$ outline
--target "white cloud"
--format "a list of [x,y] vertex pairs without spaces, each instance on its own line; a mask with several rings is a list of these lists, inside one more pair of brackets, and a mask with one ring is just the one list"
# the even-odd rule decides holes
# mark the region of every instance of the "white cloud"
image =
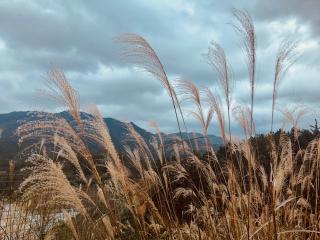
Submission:
[[0,51],[4,51],[6,48],[6,44],[0,37]]
[[318,49],[319,51],[319,42],[315,40],[307,40],[303,42],[300,42],[297,46],[297,50],[301,52],[303,52],[307,50],[316,50]]

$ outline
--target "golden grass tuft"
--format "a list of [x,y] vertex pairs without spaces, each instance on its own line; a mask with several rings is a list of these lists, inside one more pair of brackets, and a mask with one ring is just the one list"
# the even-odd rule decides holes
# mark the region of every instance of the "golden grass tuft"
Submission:
[[[190,143],[181,139],[171,146],[174,158],[166,154],[167,146],[156,124],[152,124],[158,135],[149,143],[139,134],[131,124],[127,125],[128,135],[125,139],[132,144],[124,146],[125,154],[120,155],[113,144],[109,131],[99,110],[95,106],[91,110],[91,118],[81,119],[79,100],[75,91],[70,85],[62,71],[55,70],[49,73],[50,85],[56,91],[54,95],[72,115],[77,124],[73,125],[66,120],[51,114],[40,120],[23,124],[18,130],[21,140],[32,145],[27,149],[37,148],[35,152],[29,156],[28,176],[20,187],[23,200],[32,202],[38,210],[49,205],[63,215],[65,228],[69,231],[70,239],[84,240],[103,239],[208,239],[216,240],[233,239],[320,239],[319,193],[320,173],[320,142],[316,135],[303,150],[299,144],[299,130],[295,132],[293,140],[283,131],[277,135],[271,133],[266,136],[269,162],[265,161],[256,142],[253,118],[256,65],[256,37],[253,23],[248,13],[235,10],[234,15],[238,23],[236,27],[243,39],[245,52],[248,59],[251,107],[239,106],[233,108],[234,118],[244,130],[244,139],[227,138],[225,131],[224,111],[217,96],[209,90],[200,91],[196,85],[190,81],[181,81],[179,85],[180,93],[195,104],[194,115],[200,124],[206,136],[214,112],[217,116],[219,129],[226,145],[217,154],[209,144],[205,156],[194,152]],[[117,39],[124,47],[122,54],[134,64],[150,73],[160,81],[169,94],[176,114],[176,119],[179,126],[178,114],[183,117],[176,92],[170,82],[156,53],[145,39],[135,34],[124,34]],[[218,59],[213,59],[213,64],[220,77],[229,109],[231,93],[230,88],[229,69],[223,50],[214,44],[213,54]],[[293,47],[285,47],[278,55],[279,63],[277,81],[287,68],[283,63],[289,56]],[[295,115],[287,111],[283,114],[296,130],[304,111],[297,111]],[[97,144],[104,149],[104,159],[96,159],[89,149],[88,142]],[[60,229],[58,225],[48,230],[48,239],[58,237]],[[71,167],[76,174],[71,176],[67,174]],[[209,110],[208,114],[203,113],[206,106]]]

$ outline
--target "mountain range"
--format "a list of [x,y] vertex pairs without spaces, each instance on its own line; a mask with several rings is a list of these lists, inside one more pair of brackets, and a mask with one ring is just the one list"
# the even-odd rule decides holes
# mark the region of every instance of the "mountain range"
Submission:
[[[26,111],[24,112],[13,112],[4,114],[0,114],[0,170],[4,170],[7,168],[9,160],[13,160],[19,167],[19,164],[23,165],[24,161],[19,154],[20,150],[18,144],[18,140],[19,138],[16,133],[17,128],[24,123],[31,121],[38,120],[39,116],[38,112]],[[127,124],[118,120],[111,118],[103,118],[109,130],[113,142],[118,152],[124,151],[123,146],[129,132],[127,128]],[[181,137],[185,140],[188,139],[197,139],[197,145],[194,140],[191,140],[193,147],[198,149],[199,152],[204,152],[206,148],[204,139],[202,134],[198,133],[187,133],[183,132]],[[146,143],[150,143],[152,139],[157,138],[157,135],[142,128],[131,122],[134,129],[142,136]],[[171,145],[177,138],[181,134],[175,133],[167,134],[161,133],[163,140],[164,138],[165,145]],[[218,149],[223,143],[222,138],[214,135],[207,135],[214,149]],[[54,113],[58,117],[62,117],[72,124],[72,118],[69,112]],[[82,112],[81,114],[81,118],[88,118],[92,115]],[[42,112],[42,116],[46,114]]]

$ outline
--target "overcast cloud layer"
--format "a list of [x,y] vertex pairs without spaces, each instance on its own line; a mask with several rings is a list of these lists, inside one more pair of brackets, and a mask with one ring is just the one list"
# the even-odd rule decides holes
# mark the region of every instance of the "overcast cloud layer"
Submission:
[[[318,12],[320,5],[319,0],[291,0],[247,1],[243,0],[229,1],[204,0],[200,1],[169,0],[163,1],[148,0],[86,1],[57,0],[51,1],[31,1],[1,0],[0,7],[0,113],[22,110],[38,110],[57,111],[55,104],[43,103],[36,90],[45,88],[43,77],[50,68],[57,67],[62,68],[81,97],[82,106],[94,103],[98,105],[105,117],[111,117],[126,121],[133,121],[146,129],[150,120],[157,121],[164,132],[177,131],[169,99],[159,82],[143,72],[135,70],[119,60],[113,38],[121,33],[130,32],[139,34],[146,38],[157,52],[170,78],[174,79],[181,76],[191,79],[200,87],[217,88],[215,75],[202,56],[207,51],[210,41],[215,40],[223,46],[232,65],[236,84],[233,94],[233,106],[240,104],[247,105],[249,100],[249,86],[244,58],[240,48],[239,36],[235,34],[231,25],[233,8],[247,9],[252,15],[256,26],[258,46],[258,66],[255,117],[257,132],[263,132],[270,129],[272,84],[275,54],[282,40],[289,37],[300,41],[298,48],[302,55],[294,66],[288,73],[281,85],[279,91],[278,109],[292,108],[298,104],[303,104],[312,110],[302,122],[302,126],[308,127],[318,115],[320,60],[320,16]],[[277,127],[281,127],[282,119],[281,112],[276,112]],[[192,120],[188,120],[190,130],[197,130],[197,124]],[[214,121],[210,133],[219,134]],[[240,134],[239,126],[233,123],[233,131]]]

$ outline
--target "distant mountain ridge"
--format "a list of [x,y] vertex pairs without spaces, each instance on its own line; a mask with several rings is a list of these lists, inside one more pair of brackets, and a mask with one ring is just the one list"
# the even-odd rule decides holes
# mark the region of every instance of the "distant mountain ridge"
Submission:
[[[26,111],[24,112],[13,112],[4,114],[0,114],[0,171],[7,166],[9,160],[22,163],[24,159],[20,159],[18,154],[19,150],[18,143],[18,137],[15,133],[18,127],[24,123],[30,121],[39,120],[39,112]],[[107,126],[116,149],[120,152],[124,151],[123,147],[124,141],[129,134],[126,123],[120,121],[112,118],[103,118]],[[133,127],[142,137],[148,144],[153,139],[157,137],[157,135],[147,131],[144,129],[131,122]],[[202,135],[198,133],[182,133],[183,140],[192,139],[196,136],[199,146],[199,151],[205,151],[204,139]],[[222,138],[213,135],[209,135],[208,137],[214,149],[219,148],[222,144]],[[163,140],[169,145],[181,135],[177,133],[171,134],[162,134]],[[69,112],[62,112],[58,113],[55,113],[56,116],[64,118],[71,123],[72,122],[72,118]],[[89,114],[82,112],[80,116],[84,119],[93,117]],[[49,113],[41,112],[42,116]],[[194,148],[195,147],[193,139],[191,142]]]

